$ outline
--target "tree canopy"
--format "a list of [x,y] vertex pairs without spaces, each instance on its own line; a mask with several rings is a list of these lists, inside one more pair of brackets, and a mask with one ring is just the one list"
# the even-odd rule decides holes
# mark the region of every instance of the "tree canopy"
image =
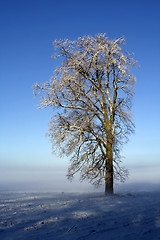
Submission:
[[105,193],[113,193],[113,180],[116,179],[123,181],[127,175],[127,171],[121,166],[121,162],[120,153],[121,147],[128,139],[129,134],[133,133],[134,127],[131,111],[132,98],[134,93],[135,77],[131,74],[130,67],[134,66],[136,62],[133,58],[133,54],[123,51],[124,37],[110,41],[104,34],[99,34],[94,37],[90,36],[80,37],[75,41],[63,40],[57,40],[53,42],[56,50],[54,57],[62,59],[61,65],[54,70],[54,74],[49,81],[42,84],[35,83],[34,88],[35,94],[39,94],[41,99],[40,104],[40,108],[48,107],[52,107],[54,114],[50,122],[49,135],[51,139],[53,147],[53,151],[59,151],[60,155],[70,156],[70,165],[68,171],[68,177],[72,177],[76,172],[80,172],[81,178],[88,179],[95,184],[99,184],[105,181]]

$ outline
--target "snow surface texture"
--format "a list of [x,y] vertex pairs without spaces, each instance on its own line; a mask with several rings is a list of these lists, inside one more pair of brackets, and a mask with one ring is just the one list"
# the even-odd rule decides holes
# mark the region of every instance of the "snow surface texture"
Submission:
[[77,240],[91,240],[96,239],[101,240],[110,239],[128,240],[133,239],[156,240],[160,240],[160,193],[143,193],[120,195],[105,197],[101,194],[67,194],[63,193],[59,194],[43,193],[0,193],[0,240],[11,240],[28,239],[33,240],[37,239],[46,240],[68,240],[72,239]]

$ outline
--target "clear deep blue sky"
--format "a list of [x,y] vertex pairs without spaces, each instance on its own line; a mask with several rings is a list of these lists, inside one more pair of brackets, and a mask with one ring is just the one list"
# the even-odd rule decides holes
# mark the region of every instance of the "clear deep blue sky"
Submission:
[[60,38],[68,38],[73,40],[80,36],[89,35],[94,35],[98,33],[105,33],[111,39],[124,36],[126,40],[126,50],[135,53],[135,57],[141,67],[134,70],[137,79],[135,96],[133,100],[133,111],[136,128],[135,134],[130,137],[130,141],[123,149],[123,155],[126,157],[124,161],[127,166],[134,170],[130,177],[130,181],[139,180],[145,180],[149,178],[153,181],[159,181],[160,163],[160,126],[159,122],[160,116],[160,96],[159,92],[160,86],[160,2],[155,0],[149,1],[145,0],[123,1],[116,0],[112,1],[102,0],[97,1],[91,0],[72,1],[58,0],[0,0],[0,118],[0,186],[3,187],[7,184],[19,182],[24,183],[40,182],[46,186],[50,180],[54,187],[56,179],[61,179],[61,184],[59,188],[64,190],[62,186],[65,184],[65,171],[68,163],[65,158],[59,159],[55,154],[51,154],[51,145],[45,135],[48,128],[48,123],[52,115],[51,109],[37,110],[38,99],[33,98],[32,85],[36,82],[42,83],[50,78],[57,63],[50,56],[55,52],[51,42]]

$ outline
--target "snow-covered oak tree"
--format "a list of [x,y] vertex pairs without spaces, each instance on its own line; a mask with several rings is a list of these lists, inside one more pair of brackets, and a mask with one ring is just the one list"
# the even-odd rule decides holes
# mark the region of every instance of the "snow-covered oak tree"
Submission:
[[126,177],[128,173],[121,165],[120,151],[121,147],[128,139],[128,135],[133,132],[134,126],[131,114],[131,102],[134,91],[135,78],[130,72],[130,67],[136,64],[132,55],[123,51],[122,47],[124,44],[124,38],[120,38],[115,40],[110,40],[103,34],[99,34],[94,37],[88,36],[82,37],[75,41],[63,40],[57,40],[53,42],[56,50],[55,58],[62,57],[62,65],[54,70],[54,76],[48,81],[41,85],[35,83],[34,88],[35,94],[40,94],[41,100],[40,107],[52,107],[54,111],[54,115],[50,123],[49,134],[53,144],[53,149],[63,155],[70,156],[70,165],[68,171],[68,177],[72,178],[75,173],[79,172],[82,179],[87,179],[96,184],[105,183],[105,194],[113,194],[113,186],[114,178],[123,181]]

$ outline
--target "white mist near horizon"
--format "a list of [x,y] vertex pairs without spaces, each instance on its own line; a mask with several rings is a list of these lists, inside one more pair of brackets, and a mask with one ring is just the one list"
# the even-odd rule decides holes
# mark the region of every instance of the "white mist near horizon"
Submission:
[[[98,188],[87,182],[88,181],[80,182],[78,175],[74,177],[72,183],[66,178],[67,168],[55,166],[56,167],[40,167],[2,167],[0,171],[0,191],[37,191],[41,192],[45,191],[58,192],[85,192],[104,191],[104,187],[103,185]],[[128,178],[125,183],[115,183],[115,188],[114,186],[116,192],[127,191],[143,191],[152,190],[152,191],[160,189],[160,165],[155,165],[149,166],[138,166],[138,165],[130,167],[129,170],[130,173]]]

